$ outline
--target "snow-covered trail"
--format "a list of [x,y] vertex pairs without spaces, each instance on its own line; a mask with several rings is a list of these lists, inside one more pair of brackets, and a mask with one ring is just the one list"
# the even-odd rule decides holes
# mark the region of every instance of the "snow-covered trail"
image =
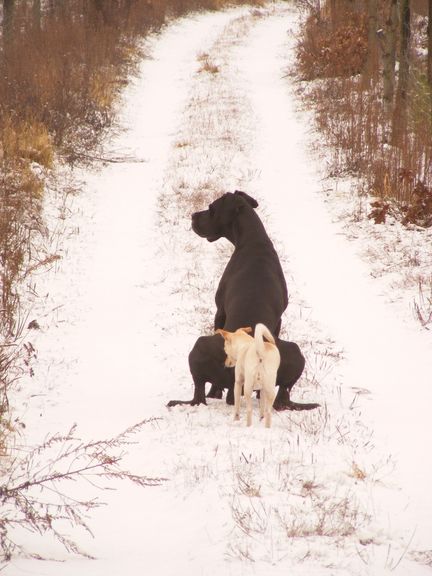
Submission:
[[[368,270],[334,224],[320,197],[320,174],[307,152],[305,119],[295,113],[295,102],[283,74],[296,16],[283,4],[252,12],[245,8],[190,18],[169,26],[152,44],[153,59],[143,62],[139,78],[126,90],[122,120],[126,130],[115,142],[116,149],[144,160],[140,163],[110,165],[97,174],[85,174],[86,190],[74,200],[71,228],[79,230],[65,242],[63,258],[56,272],[38,280],[38,292],[46,295],[33,310],[36,317],[43,318],[41,334],[34,336],[38,354],[35,377],[28,382],[32,396],[23,412],[29,438],[35,442],[76,422],[83,437],[104,438],[146,417],[157,416],[162,420],[145,430],[124,459],[129,468],[139,473],[170,478],[162,487],[143,489],[123,485],[100,496],[109,505],[95,512],[90,522],[96,539],[80,534],[74,536],[97,560],[70,557],[47,538],[37,551],[59,561],[14,560],[4,572],[9,576],[110,576],[145,572],[157,576],[283,575],[349,576],[392,573],[404,576],[429,574],[431,569],[410,562],[406,552],[409,542],[417,550],[432,550],[432,508],[427,480],[431,475],[428,444],[432,432],[426,411],[430,403],[431,343],[381,298],[379,284],[370,280]],[[281,250],[293,297],[287,317],[290,338],[297,339],[297,329],[313,348],[317,341],[316,324],[345,351],[338,378],[326,388],[303,384],[305,394],[328,405],[328,409],[309,414],[278,414],[270,432],[257,425],[250,430],[233,424],[231,410],[218,400],[205,407],[165,410],[167,399],[192,395],[186,359],[195,337],[211,326],[214,288],[229,249],[225,244],[211,245],[194,236],[189,229],[189,213],[220,192],[244,187],[261,201],[260,213]],[[353,516],[365,510],[377,518],[353,521],[353,532],[328,524],[329,537],[300,524],[316,513],[315,499],[319,508],[338,518],[335,506],[345,506]],[[398,463],[392,480],[377,480],[371,470],[376,459],[362,453],[362,420],[373,429],[378,452],[394,455]],[[361,483],[349,474],[353,456],[367,465],[368,477]],[[219,67],[219,74],[198,72],[205,58]],[[350,410],[355,387],[371,391]],[[349,446],[338,440],[347,421],[353,440]],[[307,480],[312,488],[310,502],[303,493]],[[342,399],[335,400],[337,385],[343,385]]]
[[[259,147],[257,154],[261,161],[261,184],[277,221],[276,235],[284,244],[289,257],[291,271],[301,295],[312,308],[314,316],[344,350],[345,357],[343,378],[345,387],[370,390],[373,399],[362,401],[362,414],[374,431],[375,440],[386,447],[399,463],[400,480],[409,492],[416,486],[407,505],[417,530],[417,537],[426,547],[432,533],[432,493],[429,488],[432,475],[432,460],[429,456],[432,427],[429,413],[432,402],[432,340],[427,332],[422,332],[413,317],[407,318],[406,305],[390,304],[382,283],[371,278],[367,263],[361,261],[354,246],[343,238],[342,226],[335,223],[323,200],[321,174],[307,151],[306,115],[300,116],[288,82],[283,77],[279,58],[267,58],[267,54],[292,53],[293,37],[281,47],[280,40],[286,31],[286,23],[281,19],[278,24],[269,20],[270,35],[263,25],[252,41],[261,47],[265,36],[268,50],[259,61],[250,62],[247,47],[242,68],[247,72],[251,96],[258,119]],[[278,112],[277,118],[269,112],[269,100]]]
[[[157,198],[164,186],[164,174],[179,118],[185,105],[192,77],[200,65],[198,55],[209,47],[228,21],[247,10],[195,16],[171,25],[160,38],[150,40],[151,59],[143,61],[139,75],[126,90],[120,124],[125,130],[112,144],[115,155],[124,155],[139,161],[108,165],[100,171],[82,174],[86,190],[72,203],[68,229],[70,234],[61,252],[62,260],[55,273],[37,279],[37,293],[45,295],[32,306],[32,317],[43,318],[41,334],[30,334],[38,354],[35,377],[24,383],[26,388],[24,406],[19,411],[26,428],[26,441],[39,444],[56,431],[64,432],[77,422],[80,436],[86,439],[109,438],[142,419],[166,415],[167,400],[165,355],[175,355],[185,376],[186,356],[191,343],[178,346],[176,351],[156,351],[163,340],[170,345],[164,326],[171,319],[163,317],[172,288],[166,277],[174,257],[169,248],[161,260],[160,247],[164,231],[157,231]],[[98,575],[139,573],[160,574],[187,573],[195,532],[201,532],[201,525],[185,525],[191,503],[164,489],[163,495],[126,485],[123,494],[96,493],[108,506],[96,512],[91,526],[97,536],[94,542],[78,531],[78,541],[83,538],[82,548],[97,558],[95,562],[73,557],[66,562],[13,561],[5,570],[6,574]],[[150,426],[152,438],[126,456],[124,463],[136,473],[163,477],[165,453],[171,462],[180,455],[160,445],[159,432]],[[60,560],[69,557],[47,536],[42,540],[23,535],[18,539],[31,551],[37,549],[45,557]],[[205,515],[208,507],[206,495],[193,504]],[[211,511],[216,523],[220,522],[217,510]],[[172,553],[174,543],[175,557],[167,558],[167,549]],[[211,554],[204,548],[201,553],[210,558]],[[170,370],[177,370],[175,360]]]
[[[159,381],[160,376],[152,375],[153,364],[144,362],[155,345],[152,331],[158,303],[166,295],[161,288],[166,273],[163,266],[155,266],[156,250],[157,199],[164,187],[164,173],[179,117],[186,104],[191,78],[199,66],[198,53],[212,43],[220,30],[236,12],[191,19],[170,27],[158,42],[155,37],[150,42],[151,58],[143,61],[140,74],[127,89],[120,121],[122,132],[110,145],[113,155],[132,159],[119,164],[109,164],[100,171],[84,173],[81,177],[85,183],[85,192],[73,205],[72,237],[65,245],[61,270],[55,281],[38,279],[39,293],[47,293],[54,309],[60,302],[61,310],[54,319],[57,337],[41,339],[38,348],[42,363],[62,359],[58,371],[69,380],[53,392],[64,400],[65,389],[70,391],[67,397],[71,403],[66,409],[68,414],[80,414],[80,427],[93,426],[98,436],[111,433],[154,412],[147,398],[145,414],[141,402],[131,401],[135,393],[140,395],[141,381]],[[106,406],[116,411],[115,421],[105,412],[94,418],[94,408],[106,384],[128,392],[119,394],[115,402]],[[59,415],[59,423],[63,423],[63,416],[57,408],[52,416]],[[43,301],[43,310],[49,310],[49,303]],[[53,340],[60,348],[53,351]],[[50,373],[54,368],[50,366],[45,369]],[[128,409],[121,409],[124,400]]]

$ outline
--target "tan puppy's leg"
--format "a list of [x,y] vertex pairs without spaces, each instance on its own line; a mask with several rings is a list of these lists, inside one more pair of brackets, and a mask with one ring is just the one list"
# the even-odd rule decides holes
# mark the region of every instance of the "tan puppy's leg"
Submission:
[[252,396],[254,379],[249,376],[245,376],[244,393],[246,403],[247,421],[247,425],[249,428],[252,424]]
[[261,389],[260,392],[259,406],[260,414],[260,420],[262,420],[264,418],[266,406],[266,394],[264,389]]
[[236,377],[234,387],[234,420],[236,421],[240,420],[240,406],[241,400],[242,384],[243,384],[241,379],[236,375]]
[[265,427],[270,429],[271,425],[271,407],[268,396],[268,395],[267,391],[264,395],[265,397]]
[[240,420],[241,396],[244,383],[244,373],[241,364],[236,363],[235,368],[235,372],[234,395],[234,420],[236,421]]
[[266,403],[265,410],[265,428],[271,428],[272,412],[273,405],[276,395],[276,391],[274,386],[270,386],[265,392],[265,405]]

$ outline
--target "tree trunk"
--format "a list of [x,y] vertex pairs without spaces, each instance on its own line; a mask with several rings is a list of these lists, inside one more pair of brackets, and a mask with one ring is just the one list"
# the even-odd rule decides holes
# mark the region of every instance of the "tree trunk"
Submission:
[[410,0],[401,0],[400,9],[400,40],[399,69],[398,82],[393,120],[393,138],[396,142],[400,141],[400,137],[404,132],[406,128],[406,115],[410,66],[409,55],[409,48],[411,32],[411,23]]
[[428,0],[428,26],[427,30],[428,40],[428,66],[427,70],[429,86],[430,84],[432,87],[432,0]]
[[370,80],[374,75],[378,67],[378,50],[377,41],[378,21],[377,0],[367,0],[368,28],[368,54],[366,68],[366,74],[367,80]]
[[383,32],[382,42],[383,62],[383,98],[387,111],[390,109],[393,102],[394,93],[395,77],[396,51],[397,41],[398,12],[397,7],[398,0],[390,0],[390,5],[387,18],[385,22],[385,28]]
[[400,37],[400,63],[398,89],[403,100],[406,100],[407,94],[410,65],[409,56],[409,47],[411,32],[411,23],[410,0],[401,0]]
[[330,0],[330,17],[332,29],[334,31],[337,27],[337,11],[336,0]]
[[3,36],[5,43],[7,42],[10,37],[12,33],[13,23],[14,6],[15,0],[3,0],[3,20],[2,24],[3,28]]
[[34,24],[39,31],[41,28],[41,21],[42,17],[41,12],[41,0],[33,0],[33,18]]

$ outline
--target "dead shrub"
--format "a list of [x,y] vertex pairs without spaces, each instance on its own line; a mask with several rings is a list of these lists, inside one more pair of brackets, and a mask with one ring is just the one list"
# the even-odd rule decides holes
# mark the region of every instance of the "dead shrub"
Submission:
[[432,325],[432,276],[428,279],[419,279],[418,284],[418,298],[414,300],[413,306],[416,318],[424,328],[429,329],[429,326]]
[[208,53],[202,53],[198,55],[198,61],[199,61],[201,65],[199,69],[199,72],[206,72],[210,74],[215,74],[219,73],[220,69],[218,65],[213,61],[211,59]]
[[401,220],[404,225],[412,224],[424,228],[432,227],[432,189],[424,184],[421,180],[416,182],[413,171],[405,169],[399,169],[398,180],[396,183],[397,192],[393,191],[388,173],[386,175],[383,182],[379,185],[375,180],[374,191],[378,190],[381,197],[371,202],[371,211],[368,216],[371,219],[377,224],[381,224],[386,222],[387,216],[391,215]]
[[418,181],[413,189],[408,202],[402,209],[404,214],[403,221],[404,224],[412,223],[422,227],[428,227],[432,226],[432,189],[428,187],[422,182]]
[[373,220],[377,224],[382,224],[386,222],[386,219],[390,212],[391,207],[390,203],[383,200],[377,200],[371,203],[372,209],[368,215],[368,218]]
[[331,21],[314,11],[307,19],[302,32],[302,37],[297,47],[297,53],[299,68],[302,77],[307,80],[319,78],[340,77],[348,77],[360,73],[365,65],[367,54],[367,32],[364,14],[351,11],[347,11],[344,17],[339,20],[336,29]]
[[[46,439],[43,445],[30,449],[26,446],[17,447],[18,457],[11,462],[9,473],[5,475],[0,483],[0,500],[2,505],[0,516],[0,561],[7,563],[11,558],[14,552],[23,551],[21,546],[14,541],[14,528],[19,527],[38,534],[50,534],[70,552],[89,557],[65,531],[65,526],[79,527],[92,534],[87,518],[88,511],[100,506],[101,502],[94,498],[85,500],[71,496],[62,487],[73,481],[84,480],[95,488],[102,482],[127,481],[141,487],[158,486],[167,479],[134,474],[121,466],[125,446],[131,443],[134,436],[155,419],[142,421],[110,439],[99,441],[83,441],[78,437],[75,425],[66,434],[55,434]],[[40,558],[38,554],[30,553],[31,557]]]

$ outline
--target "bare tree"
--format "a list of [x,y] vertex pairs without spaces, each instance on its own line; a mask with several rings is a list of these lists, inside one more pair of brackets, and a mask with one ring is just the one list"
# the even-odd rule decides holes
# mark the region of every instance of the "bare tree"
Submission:
[[337,21],[338,13],[337,4],[336,0],[330,0],[329,4],[330,8],[330,18],[332,26],[332,29],[335,30],[337,26]]
[[409,49],[411,33],[411,19],[410,0],[401,0],[400,9],[400,66],[398,87],[402,97],[405,101],[407,95],[408,83],[410,66],[409,53]]
[[427,29],[428,41],[428,57],[427,64],[428,62],[427,71],[429,85],[432,85],[432,0],[428,0],[428,25]]
[[378,44],[377,40],[378,22],[378,9],[376,0],[367,0],[368,28],[368,56],[366,66],[366,76],[368,80],[374,75],[378,67]]
[[3,0],[3,20],[2,24],[3,30],[3,36],[6,41],[12,32],[13,20],[14,11],[15,7],[15,0]]
[[41,0],[33,0],[33,7],[32,5],[33,13],[33,22],[37,29],[41,29],[41,16],[42,18],[41,9]]
[[389,111],[393,103],[395,84],[395,73],[396,55],[397,39],[398,17],[398,0],[390,0],[384,28],[381,35],[381,39],[383,67],[383,98],[387,111]]
[[396,143],[401,135],[405,131],[406,121],[408,90],[410,67],[409,51],[411,32],[411,19],[410,0],[400,0],[400,19],[399,34],[400,38],[399,59],[399,69],[397,89],[393,117],[393,123],[392,127],[393,135],[393,139]]

